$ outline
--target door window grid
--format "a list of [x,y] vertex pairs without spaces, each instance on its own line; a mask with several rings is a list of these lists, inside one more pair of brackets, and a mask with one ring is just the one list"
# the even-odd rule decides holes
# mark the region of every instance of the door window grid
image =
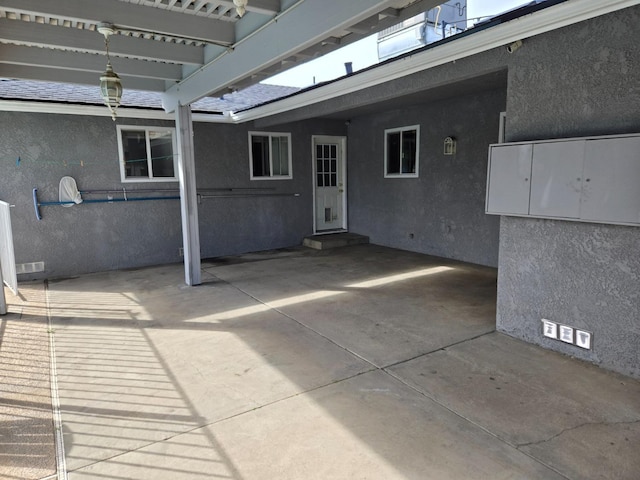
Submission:
[[317,185],[319,187],[337,187],[337,145],[325,144],[320,144],[316,146],[316,163]]

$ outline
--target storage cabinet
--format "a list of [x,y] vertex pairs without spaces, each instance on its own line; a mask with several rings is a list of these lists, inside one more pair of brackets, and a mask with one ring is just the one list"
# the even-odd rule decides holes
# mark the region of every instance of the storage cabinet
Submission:
[[[487,208],[496,213],[508,213],[527,214],[529,210],[529,181],[531,174],[531,167],[532,145],[503,145],[495,146],[491,156],[493,168],[490,169],[488,179],[489,185],[487,201]],[[491,185],[496,185],[492,189]]]
[[533,145],[532,174],[530,202],[528,214],[533,216],[571,218],[580,218],[580,209],[585,142],[580,140],[575,142],[543,143]]
[[584,180],[582,191],[581,218],[587,221],[606,222],[630,224],[640,224],[640,137],[629,137],[625,138],[591,140],[587,142],[584,167]]
[[524,216],[631,225],[640,225],[640,135],[613,136],[490,145],[486,211],[490,214]]

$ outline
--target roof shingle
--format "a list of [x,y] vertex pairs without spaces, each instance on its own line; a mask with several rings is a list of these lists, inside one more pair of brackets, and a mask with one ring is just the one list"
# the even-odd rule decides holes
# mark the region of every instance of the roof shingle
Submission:
[[[88,105],[103,105],[99,87],[95,86],[79,85],[63,83],[8,79],[0,79],[0,99],[9,100],[36,101]],[[193,103],[191,108],[195,112],[212,113],[233,112],[241,110],[293,94],[300,90],[294,87],[280,86],[264,84],[257,84],[243,90],[225,95],[221,98],[206,97]],[[124,107],[162,110],[161,96],[160,92],[153,92],[124,89],[120,106]]]

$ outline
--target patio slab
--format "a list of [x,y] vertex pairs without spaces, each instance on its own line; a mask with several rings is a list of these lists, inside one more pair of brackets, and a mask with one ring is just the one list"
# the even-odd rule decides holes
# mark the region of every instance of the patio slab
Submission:
[[634,479],[640,475],[640,457],[632,453],[640,451],[640,382],[500,334],[495,333],[450,347],[391,368],[390,373],[469,421],[491,432],[499,438],[548,465],[570,478],[599,478]]
[[[526,455],[509,446],[381,371],[363,374],[247,413],[172,439],[165,445],[155,445],[73,473],[72,479],[122,478],[125,473],[140,479],[153,479],[172,472],[179,478],[197,478],[204,469],[219,478],[296,480],[301,479],[387,479],[454,480],[467,478],[492,480],[512,478],[543,478],[549,480],[564,478]],[[222,468],[224,464],[207,444],[212,443],[235,463],[233,470]],[[182,456],[171,458],[171,454],[187,453],[187,445],[194,445],[189,458]],[[208,454],[204,456],[197,455],[200,449]]]
[[197,288],[182,289],[179,267],[173,266],[173,273],[158,281],[167,267],[145,270],[148,279],[139,290],[132,286],[130,277],[141,276],[141,271],[105,274],[103,280],[122,286],[122,293],[110,292],[110,286],[99,287],[101,275],[51,282],[49,295],[55,329],[58,377],[68,468],[74,470],[173,436],[372,369],[370,364],[225,283],[210,283]]
[[[21,318],[31,322],[52,315],[68,479],[280,479],[545,479],[586,480],[606,478],[640,479],[640,382],[493,332],[496,270],[370,245],[322,251],[296,249],[252,254],[203,262],[203,286],[184,287],[182,264],[106,273],[48,282],[48,302],[36,299],[21,306]],[[39,320],[39,334],[48,337],[46,322]],[[7,427],[21,426],[15,418],[8,418]],[[38,354],[48,353],[48,346],[40,345]],[[38,452],[35,442],[27,453]]]
[[[467,339],[495,331],[495,312],[496,270],[440,258],[405,252],[398,256],[397,250],[373,245],[365,245],[332,250],[330,254],[302,252],[297,256],[227,265],[223,262],[205,270],[231,283],[241,290],[317,332],[379,367],[395,364]],[[323,292],[327,295],[322,301],[306,302],[287,302],[283,291],[294,297],[312,292]]]

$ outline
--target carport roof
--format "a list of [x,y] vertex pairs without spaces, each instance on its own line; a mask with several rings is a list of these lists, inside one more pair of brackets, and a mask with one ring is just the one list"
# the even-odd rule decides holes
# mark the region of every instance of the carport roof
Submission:
[[0,61],[4,77],[94,85],[105,68],[105,40],[99,30],[103,23],[112,25],[114,32],[109,38],[109,51],[114,71],[120,75],[126,88],[161,92],[164,110],[171,113],[179,105],[188,105],[206,96],[221,96],[232,91],[241,90],[281,71],[377,32],[437,5],[439,0],[248,0],[245,16],[240,16],[231,0],[0,0]]
[[[193,109],[199,116],[193,120],[203,121],[241,123],[297,109],[361,90],[467,57],[556,29],[638,4],[639,0],[611,0],[605,3],[598,0],[569,1],[565,0],[547,0],[530,4],[500,16],[465,33],[388,61],[352,75],[299,91],[285,87],[278,91],[269,86],[259,84],[236,93],[224,95],[221,99],[206,97],[191,103]],[[176,92],[173,87],[165,92],[153,94],[131,90],[123,96],[123,107],[117,112],[121,116],[148,118],[173,118],[159,111],[159,103],[168,111],[174,110],[171,105],[167,108],[167,93]],[[3,95],[0,90],[0,110],[37,111],[99,115],[108,115],[99,99],[78,102],[85,105],[82,109],[68,108],[59,111],[50,107],[55,104],[48,99],[41,103],[50,105],[43,109],[33,102],[24,101],[2,100]],[[397,19],[415,10],[418,5],[422,8],[434,2],[422,0],[415,2],[396,2],[406,6]],[[175,94],[172,98],[182,105],[185,98]],[[189,76],[184,81],[199,83],[196,77]],[[10,0],[0,0],[0,17],[2,17],[2,6]],[[78,91],[82,87],[75,86],[65,91]],[[150,114],[136,113],[146,109]],[[376,29],[389,20],[376,24]],[[93,97],[97,94],[97,88],[93,87]],[[371,98],[370,102],[376,102],[377,98]]]

